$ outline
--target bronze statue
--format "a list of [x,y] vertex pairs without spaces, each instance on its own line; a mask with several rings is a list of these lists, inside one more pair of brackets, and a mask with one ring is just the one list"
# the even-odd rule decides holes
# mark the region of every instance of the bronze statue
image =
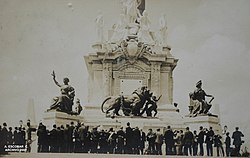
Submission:
[[[103,102],[101,106],[101,109],[104,114],[105,112],[107,116],[112,109],[113,111],[112,117],[116,116],[114,115],[120,116],[119,111],[121,108],[125,116],[131,116],[129,115],[136,116],[140,116],[141,114],[140,109],[142,109],[146,101],[151,99],[152,93],[150,93],[150,90],[146,89],[148,88],[144,86],[139,89],[134,91],[131,95],[125,96],[114,96],[106,98]],[[104,111],[104,105],[107,104],[108,106]]]
[[77,98],[76,101],[75,107],[75,111],[79,116],[80,114],[83,109],[80,103],[80,99]]
[[[152,113],[154,110],[154,114],[153,116],[154,118],[157,114],[158,113],[157,108],[158,108],[157,103],[160,99],[162,95],[160,97],[159,96],[157,100],[156,96],[152,96],[150,100],[146,101],[148,102],[146,103],[144,108],[142,112],[141,111],[141,116],[146,110],[147,117],[150,117],[148,116],[152,117]],[[150,105],[152,106],[149,106]]]
[[[189,108],[190,112],[190,116],[197,116],[197,114],[210,114],[209,111],[212,105],[211,103],[214,98],[212,95],[208,95],[202,88],[202,82],[201,80],[196,83],[196,88],[197,88],[194,92],[189,94],[190,98],[190,104]],[[205,97],[211,97],[211,99],[208,103],[205,99]]]
[[69,79],[68,78],[64,78],[63,81],[64,84],[59,84],[56,80],[55,72],[53,71],[51,75],[53,76],[53,80],[58,87],[60,87],[61,95],[54,98],[53,97],[52,103],[49,110],[47,111],[55,109],[57,111],[66,112],[64,113],[72,114],[76,114],[72,111],[72,107],[74,103],[75,91],[73,87],[68,84],[69,83]]

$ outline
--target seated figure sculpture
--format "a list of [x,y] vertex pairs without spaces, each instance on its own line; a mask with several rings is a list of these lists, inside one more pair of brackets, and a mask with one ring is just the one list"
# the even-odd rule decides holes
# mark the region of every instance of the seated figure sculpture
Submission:
[[[211,103],[214,98],[212,95],[208,95],[202,88],[202,82],[201,80],[196,83],[196,88],[197,88],[194,92],[189,94],[190,98],[190,104],[189,108],[190,112],[189,116],[197,116],[197,114],[210,114],[209,111],[212,105]],[[205,99],[205,97],[211,97],[211,99],[208,103]]]
[[76,114],[76,113],[72,111],[72,107],[74,103],[75,91],[73,87],[68,84],[69,83],[69,79],[68,78],[64,78],[63,81],[64,84],[59,84],[56,80],[55,72],[53,70],[53,73],[51,75],[53,76],[53,80],[58,87],[60,87],[61,95],[54,98],[53,99],[49,110],[48,108],[48,111],[55,109],[57,111],[66,112],[64,113],[72,114]]

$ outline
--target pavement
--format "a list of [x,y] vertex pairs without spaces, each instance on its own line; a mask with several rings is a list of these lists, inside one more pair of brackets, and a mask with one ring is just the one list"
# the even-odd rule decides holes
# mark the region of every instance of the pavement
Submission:
[[164,158],[168,157],[173,158],[177,157],[178,158],[187,158],[187,156],[175,156],[157,155],[137,155],[119,154],[93,154],[75,153],[10,153],[7,155],[0,155],[1,158],[3,157],[10,158],[139,158]]
[[[77,153],[10,153],[7,155],[0,155],[1,158],[3,157],[10,158],[139,158],[137,157],[142,158],[183,158],[192,157],[190,156],[178,156],[154,155],[137,155],[119,154],[95,154]],[[204,156],[201,158],[212,158],[210,157]],[[200,156],[194,156],[197,158]]]

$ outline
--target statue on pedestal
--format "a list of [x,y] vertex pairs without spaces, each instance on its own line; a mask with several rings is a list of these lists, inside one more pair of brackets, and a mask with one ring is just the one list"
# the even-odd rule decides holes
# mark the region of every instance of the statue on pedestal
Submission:
[[68,78],[64,78],[63,81],[64,84],[59,84],[56,80],[55,72],[53,71],[51,75],[53,76],[53,80],[55,84],[59,87],[60,87],[61,95],[54,98],[53,97],[52,103],[50,107],[51,108],[46,111],[54,110],[64,112],[70,114],[76,114],[76,113],[72,111],[72,107],[74,102],[75,92],[74,88],[67,83],[69,83],[69,79]]
[[95,20],[96,25],[97,37],[97,42],[101,42],[100,43],[104,42],[104,30],[103,32],[104,22],[103,15],[99,10],[99,12]]
[[118,43],[127,38],[127,34],[128,32],[126,28],[124,27],[126,27],[125,16],[124,14],[120,14],[120,18],[116,24],[114,24],[113,29],[114,32],[113,33],[112,38],[111,36],[110,42],[113,43],[117,42]]
[[140,14],[140,10],[137,8],[139,7],[141,2],[137,0],[123,0],[121,1],[123,8],[123,12],[125,13],[126,17],[128,23],[135,23],[137,18],[138,18]]
[[167,25],[166,14],[163,14],[159,19],[159,24],[160,28],[159,32],[160,30],[159,34],[160,33],[161,44],[162,46],[166,45],[167,37]]
[[[208,95],[202,88],[202,82],[201,80],[196,83],[196,85],[197,89],[194,92],[189,94],[190,98],[190,104],[189,108],[190,112],[189,116],[197,116],[199,114],[203,114],[212,115],[209,112],[209,111],[212,106],[212,104],[211,103],[214,98],[212,95]],[[211,97],[211,99],[208,103],[205,99],[205,97]]]
[[151,44],[154,44],[154,41],[151,34],[150,33],[150,24],[151,24],[148,17],[148,13],[146,11],[145,9],[142,16],[141,15],[139,20],[140,24],[140,28],[138,32],[138,40],[145,43],[153,45]]

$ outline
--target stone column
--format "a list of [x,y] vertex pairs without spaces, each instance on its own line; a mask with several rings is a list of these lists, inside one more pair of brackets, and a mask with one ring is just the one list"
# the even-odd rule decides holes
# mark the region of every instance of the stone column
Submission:
[[112,63],[107,61],[104,61],[103,64],[103,85],[104,91],[103,89],[104,94],[104,98],[105,97],[112,95],[111,93],[112,83]]
[[102,84],[103,78],[102,64],[101,64],[97,62],[93,62],[92,68],[93,72],[93,78],[91,88],[92,86],[92,93],[90,94],[91,98],[90,96],[90,102],[97,105],[105,98],[104,95],[103,87],[104,85]]
[[169,89],[168,87],[169,91],[169,98],[170,104],[173,104],[173,70],[172,70],[170,71],[169,72]]
[[88,81],[88,86],[87,84],[88,88],[88,103],[90,103],[91,102],[93,98],[92,99],[93,95],[93,88],[94,82],[93,84],[94,79],[94,75],[93,71],[92,66],[90,66],[90,70],[87,72],[89,72]]
[[173,102],[173,82],[172,71],[171,67],[167,66],[163,66],[165,67],[162,67],[161,72],[161,86],[162,100],[160,100],[160,103],[167,104],[172,104]]
[[151,86],[150,90],[155,93],[153,95],[157,96],[161,95],[160,92],[160,69],[161,63],[159,62],[151,62]]
[[117,72],[113,72],[114,80],[113,95],[119,95],[120,93],[120,81],[119,72],[115,71]]

